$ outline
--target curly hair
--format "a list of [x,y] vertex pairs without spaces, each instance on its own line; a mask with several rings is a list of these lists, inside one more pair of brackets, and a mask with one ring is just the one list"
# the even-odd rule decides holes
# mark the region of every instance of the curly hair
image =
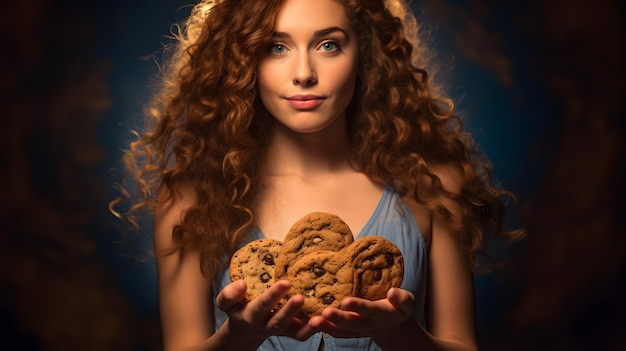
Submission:
[[[443,94],[438,86],[434,85],[427,71],[432,56],[421,37],[416,19],[402,1],[392,0],[383,1],[341,0],[355,32],[359,34],[359,52],[360,66],[351,123],[354,166],[376,181],[394,185],[400,195],[407,195],[443,217],[462,240],[469,264],[477,268],[476,256],[483,247],[488,236],[514,239],[524,235],[523,230],[508,231],[505,227],[507,200],[517,201],[512,193],[497,187],[492,179],[491,164],[486,156],[475,148],[471,135],[463,131],[461,119],[456,115],[454,102]],[[460,193],[447,192],[433,169],[453,165],[461,176]],[[456,201],[464,215],[456,217],[437,199],[443,197]]]
[[[156,195],[162,186],[173,189],[184,184],[192,185],[197,201],[171,233],[174,244],[170,253],[185,247],[201,249],[201,267],[204,274],[211,276],[215,273],[222,257],[233,252],[245,238],[254,220],[252,205],[258,192],[260,161],[267,145],[271,118],[258,99],[256,75],[258,59],[268,45],[283,0],[205,0],[196,6],[188,20],[174,35],[177,44],[162,73],[162,83],[147,111],[152,123],[151,128],[131,144],[123,161],[139,187],[138,198],[125,215],[134,225],[138,215],[156,206]],[[510,235],[503,226],[506,204],[501,197],[514,198],[512,194],[494,186],[491,177],[491,167],[486,158],[474,150],[470,135],[463,132],[460,119],[454,112],[454,104],[433,85],[427,71],[429,54],[419,37],[417,21],[401,0],[340,0],[358,38],[359,62],[355,94],[348,111],[353,166],[376,181],[394,185],[399,193],[411,197],[431,210],[442,214],[462,238],[469,262],[473,264],[488,235]],[[448,193],[432,168],[444,164],[455,164],[463,178],[460,194]],[[436,199],[442,195],[454,199],[469,216],[457,219]],[[112,202],[111,208],[130,197],[123,187],[123,196]]]

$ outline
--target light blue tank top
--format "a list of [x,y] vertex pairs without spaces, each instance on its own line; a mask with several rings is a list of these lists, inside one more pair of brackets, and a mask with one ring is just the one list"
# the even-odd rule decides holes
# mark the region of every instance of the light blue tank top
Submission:
[[[393,242],[402,251],[405,267],[402,288],[411,292],[415,295],[415,307],[413,316],[421,325],[425,326],[424,313],[424,307],[426,287],[426,245],[422,234],[410,210],[401,200],[399,196],[392,187],[386,186],[375,211],[365,226],[356,238],[367,236],[382,236]],[[300,341],[287,337],[273,336],[267,339],[257,350],[262,351],[282,350],[287,351],[317,351],[323,338],[327,351],[348,350],[367,350],[372,351],[381,349],[369,338],[350,338],[346,339],[336,338],[323,333],[317,333],[305,341]],[[213,302],[217,295],[230,281],[227,263],[219,272],[213,283]],[[228,317],[223,311],[222,311],[215,307],[215,326],[218,330]],[[265,238],[263,234],[255,227],[251,232],[246,243],[253,240]]]

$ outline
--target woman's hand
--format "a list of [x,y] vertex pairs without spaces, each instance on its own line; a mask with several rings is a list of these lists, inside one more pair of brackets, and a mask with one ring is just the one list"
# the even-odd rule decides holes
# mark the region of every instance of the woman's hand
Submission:
[[244,280],[238,280],[227,285],[218,295],[216,299],[216,306],[229,315],[228,326],[231,333],[237,337],[254,339],[261,342],[271,335],[284,335],[300,340],[306,340],[319,330],[295,317],[299,312],[304,302],[303,297],[298,295],[291,297],[280,309],[275,310],[276,306],[287,293],[291,286],[289,282],[285,280],[278,281],[260,296],[249,302],[243,302],[247,287]]
[[414,295],[404,289],[392,288],[387,293],[386,299],[373,301],[352,297],[345,298],[341,303],[341,309],[329,307],[324,310],[321,316],[312,317],[309,321],[311,328],[324,331],[334,336],[343,338],[356,337],[387,338],[412,316],[415,300]]

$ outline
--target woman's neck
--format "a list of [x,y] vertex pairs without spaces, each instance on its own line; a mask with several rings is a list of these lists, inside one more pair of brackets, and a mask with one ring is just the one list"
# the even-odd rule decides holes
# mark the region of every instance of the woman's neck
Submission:
[[268,147],[264,164],[264,173],[269,176],[284,176],[291,175],[309,178],[330,173],[345,171],[351,169],[349,165],[349,159],[351,148],[345,119],[341,119],[321,131],[313,133],[300,133],[292,131],[279,123],[275,122],[272,138]]

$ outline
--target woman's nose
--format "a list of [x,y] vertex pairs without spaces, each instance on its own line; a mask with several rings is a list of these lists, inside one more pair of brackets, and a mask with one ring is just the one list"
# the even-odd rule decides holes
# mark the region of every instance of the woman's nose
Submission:
[[311,86],[317,84],[317,76],[310,59],[308,55],[302,55],[297,58],[296,66],[294,70],[293,83],[294,85]]

